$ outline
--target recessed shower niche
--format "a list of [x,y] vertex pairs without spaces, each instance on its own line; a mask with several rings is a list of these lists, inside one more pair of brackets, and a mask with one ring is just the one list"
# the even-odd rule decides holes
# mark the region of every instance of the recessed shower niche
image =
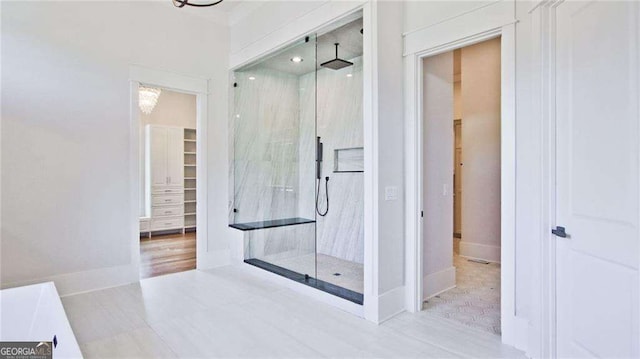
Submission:
[[231,183],[234,190],[230,203],[230,227],[244,232],[244,256],[245,262],[357,303],[363,304],[364,227],[363,222],[363,133],[362,18],[339,24],[330,30],[303,37],[290,46],[276,51],[234,71],[232,115],[230,119],[231,137]]

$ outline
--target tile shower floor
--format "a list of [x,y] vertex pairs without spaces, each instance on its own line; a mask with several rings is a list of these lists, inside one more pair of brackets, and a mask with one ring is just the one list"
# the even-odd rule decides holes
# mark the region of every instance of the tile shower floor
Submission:
[[[323,254],[317,254],[316,258],[317,262],[317,278],[321,280],[359,293],[363,293],[364,278],[363,275],[363,264],[349,261]],[[284,259],[266,260],[275,265],[295,271],[299,273],[312,275],[315,271],[313,254]]]
[[465,325],[490,332],[499,335],[501,334],[500,319],[500,264],[495,263],[485,264],[470,261],[456,254],[454,258],[454,265],[456,269],[456,287],[432,298],[424,302],[423,309],[431,314],[456,321]]

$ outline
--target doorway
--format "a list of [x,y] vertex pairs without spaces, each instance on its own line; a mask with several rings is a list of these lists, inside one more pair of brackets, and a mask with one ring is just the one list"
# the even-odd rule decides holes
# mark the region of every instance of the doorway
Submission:
[[422,281],[423,310],[431,314],[453,320],[497,335],[501,334],[500,308],[501,208],[501,38],[495,38],[422,59],[423,72],[423,86],[422,207],[424,211],[422,225]]
[[146,278],[189,270],[196,269],[197,199],[197,95],[141,84],[138,89],[139,100],[140,138],[139,142],[140,208],[140,278]]

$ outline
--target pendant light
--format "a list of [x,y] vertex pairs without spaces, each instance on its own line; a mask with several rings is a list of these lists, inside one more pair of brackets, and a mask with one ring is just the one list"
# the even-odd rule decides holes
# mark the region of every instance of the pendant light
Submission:
[[158,88],[147,87],[141,85],[139,88],[139,106],[142,112],[148,115],[152,112],[157,103],[161,90]]
[[223,2],[223,0],[219,0],[209,3],[192,3],[188,1],[190,0],[172,0],[174,6],[181,8],[187,5],[189,6],[196,7],[208,7],[216,5],[222,2]]

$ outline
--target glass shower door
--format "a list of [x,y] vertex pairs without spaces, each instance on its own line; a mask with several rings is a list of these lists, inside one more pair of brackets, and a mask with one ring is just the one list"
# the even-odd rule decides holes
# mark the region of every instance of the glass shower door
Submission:
[[230,226],[245,232],[245,262],[301,281],[316,277],[315,176],[316,85],[316,39],[312,35],[286,48],[246,66],[234,72],[233,110],[230,127],[233,131],[232,170],[233,197],[231,201]]

